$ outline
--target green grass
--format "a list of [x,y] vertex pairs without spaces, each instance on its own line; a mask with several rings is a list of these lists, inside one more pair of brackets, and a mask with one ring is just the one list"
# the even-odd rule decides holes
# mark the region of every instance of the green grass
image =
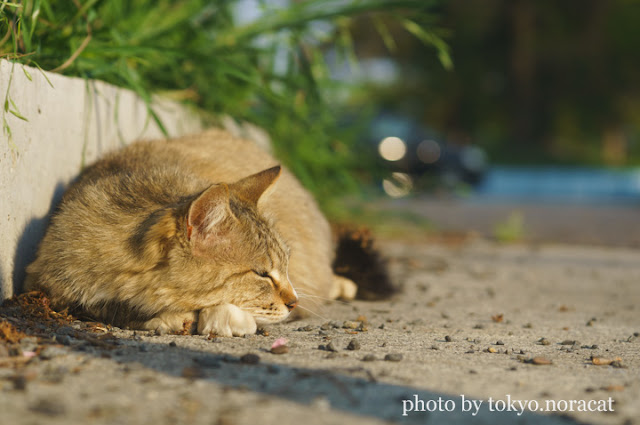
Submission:
[[[15,0],[0,2],[0,56],[6,59],[62,74],[102,80],[133,90],[149,105],[153,95],[157,93],[194,104],[213,114],[227,113],[237,119],[250,121],[265,128],[273,138],[276,151],[286,164],[321,201],[357,191],[359,186],[358,175],[372,166],[363,162],[354,148],[354,130],[337,125],[342,110],[334,101],[334,93],[347,89],[331,79],[322,53],[330,47],[335,47],[344,61],[353,61],[354,53],[350,30],[351,20],[366,15],[374,18],[381,37],[389,47],[394,44],[386,25],[396,23],[424,42],[433,45],[443,64],[450,65],[447,45],[424,22],[433,22],[433,2],[425,0],[370,0],[362,1],[317,0],[295,1],[288,8],[270,9],[266,0],[261,2],[265,13],[255,21],[245,25],[236,25],[232,15],[233,0]],[[331,30],[323,33],[313,29],[316,22],[330,23]],[[5,103],[5,111],[20,113],[13,103]],[[150,113],[163,129],[162,124],[150,108]],[[284,67],[278,65],[275,58],[281,58]]]

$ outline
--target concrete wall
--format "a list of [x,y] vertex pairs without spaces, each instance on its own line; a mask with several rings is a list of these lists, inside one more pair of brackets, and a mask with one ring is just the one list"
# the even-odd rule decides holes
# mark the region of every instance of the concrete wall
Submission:
[[[49,215],[69,182],[78,174],[84,164],[88,164],[105,152],[137,139],[161,138],[162,133],[149,116],[145,105],[134,93],[97,81],[89,81],[47,73],[51,86],[40,70],[0,60],[0,101],[29,121],[23,120],[3,108],[0,113],[6,126],[0,133],[0,302],[20,291],[24,276],[24,269],[34,258],[37,246],[45,230]],[[162,100],[154,108],[171,136],[199,131],[202,124],[196,116],[177,104]]]

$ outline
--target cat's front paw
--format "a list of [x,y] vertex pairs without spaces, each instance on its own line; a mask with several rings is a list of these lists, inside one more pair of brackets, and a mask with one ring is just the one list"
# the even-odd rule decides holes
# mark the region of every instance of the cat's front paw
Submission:
[[193,330],[192,326],[196,319],[196,313],[192,311],[193,312],[173,313],[163,313],[148,321],[142,324],[141,329],[155,331],[159,334],[173,333],[175,332],[186,331],[192,334]]
[[212,333],[220,337],[242,336],[255,333],[257,329],[255,319],[247,312],[232,304],[224,304],[222,305],[205,308],[200,311],[197,330],[199,334],[207,335]]

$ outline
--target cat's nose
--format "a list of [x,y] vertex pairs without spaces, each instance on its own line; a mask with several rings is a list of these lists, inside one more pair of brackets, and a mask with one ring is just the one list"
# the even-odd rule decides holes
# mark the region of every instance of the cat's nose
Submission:
[[285,304],[289,311],[293,310],[298,304],[298,300],[297,298],[292,301],[288,303]]

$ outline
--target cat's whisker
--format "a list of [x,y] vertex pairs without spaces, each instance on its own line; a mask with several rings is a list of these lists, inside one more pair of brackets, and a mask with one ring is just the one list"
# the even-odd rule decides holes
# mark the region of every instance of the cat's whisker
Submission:
[[[351,305],[351,303],[349,302],[338,299],[333,299],[316,295],[310,294],[306,294],[298,292],[301,298],[309,299],[311,298],[315,298],[324,301],[339,303],[345,305]],[[318,300],[314,300],[312,301],[316,301]]]
[[310,304],[314,307],[318,307],[322,306],[322,302],[318,301],[319,300],[309,299],[304,299],[304,303],[306,304]]
[[312,314],[325,321],[327,321],[329,320],[325,317],[309,309],[302,306],[300,306],[296,307],[304,310]]
[[313,296],[301,296],[300,298],[303,302],[307,304],[311,304],[315,306],[321,306],[327,303],[328,300],[321,297],[317,298]]

